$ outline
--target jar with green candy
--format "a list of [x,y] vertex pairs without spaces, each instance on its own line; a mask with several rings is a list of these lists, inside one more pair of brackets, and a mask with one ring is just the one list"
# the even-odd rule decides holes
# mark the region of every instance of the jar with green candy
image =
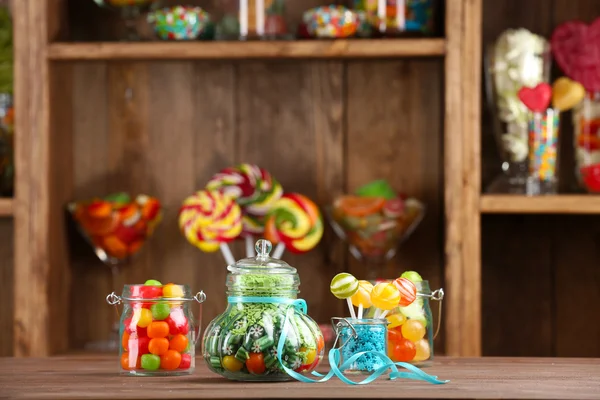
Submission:
[[206,362],[211,370],[231,380],[244,381],[281,381],[294,380],[287,372],[311,373],[323,358],[324,348],[323,336],[317,324],[306,313],[306,303],[298,297],[300,281],[297,270],[283,261],[269,257],[272,246],[269,241],[259,240],[256,245],[257,257],[243,259],[228,267],[227,285],[228,305],[224,313],[215,318],[208,326],[204,334],[202,351]]

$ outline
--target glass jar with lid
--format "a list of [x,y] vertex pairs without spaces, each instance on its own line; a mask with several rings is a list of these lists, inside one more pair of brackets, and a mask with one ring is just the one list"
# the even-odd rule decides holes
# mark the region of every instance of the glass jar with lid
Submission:
[[222,15],[216,29],[216,38],[219,40],[243,40],[266,39],[289,39],[290,37],[286,21],[286,0],[225,0],[220,3],[220,14]]
[[308,373],[314,370],[322,359],[324,351],[324,338],[317,324],[306,313],[306,303],[298,297],[300,281],[297,270],[283,261],[269,257],[272,246],[269,241],[259,240],[256,245],[257,257],[243,259],[228,267],[227,285],[228,305],[224,313],[215,318],[208,326],[204,334],[202,350],[205,361],[211,370],[231,380],[246,381],[285,381],[294,379],[288,372]]

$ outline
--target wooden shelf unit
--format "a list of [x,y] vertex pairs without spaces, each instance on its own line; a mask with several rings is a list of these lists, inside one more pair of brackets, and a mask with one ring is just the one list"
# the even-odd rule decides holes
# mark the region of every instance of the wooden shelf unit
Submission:
[[400,39],[358,40],[307,41],[272,41],[238,42],[185,42],[181,43],[165,42],[117,43],[108,42],[94,43],[54,43],[49,46],[47,55],[50,60],[175,60],[179,59],[192,60],[257,59],[291,59],[386,58],[444,56],[446,49],[445,39]]
[[495,214],[600,214],[600,196],[594,195],[578,195],[558,194],[560,195],[536,196],[529,197],[518,195],[481,195],[480,208],[482,213]]
[[9,217],[13,215],[14,206],[13,205],[13,199],[4,198],[0,198],[0,217]]

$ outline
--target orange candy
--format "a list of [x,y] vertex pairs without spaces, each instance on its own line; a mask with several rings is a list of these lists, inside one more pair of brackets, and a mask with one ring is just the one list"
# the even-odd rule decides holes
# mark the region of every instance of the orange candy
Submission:
[[367,197],[353,196],[352,195],[341,197],[338,201],[337,206],[346,214],[351,216],[362,217],[373,214],[381,210],[385,204],[385,199],[382,197]]
[[161,358],[160,364],[160,368],[167,370],[173,370],[178,368],[181,362],[182,357],[180,353],[174,350],[168,350]]
[[126,245],[115,236],[111,235],[105,237],[103,241],[104,245],[103,247],[108,254],[118,259],[122,259],[126,258],[128,254],[128,250]]
[[162,355],[166,354],[169,349],[170,344],[168,339],[164,338],[154,338],[152,339],[151,339],[148,346],[149,352],[155,355]]
[[171,349],[180,352],[184,352],[188,345],[188,337],[182,334],[178,334],[174,336],[173,337],[169,343],[169,349]]
[[166,338],[169,333],[169,326],[167,322],[163,321],[153,321],[147,328],[147,333],[148,337],[152,339],[157,338]]
[[128,332],[124,332],[122,338],[122,346],[125,351],[128,351],[128,347],[130,335]]
[[141,367],[141,359],[139,356],[136,361],[135,367],[130,367],[129,362],[129,353],[126,352],[121,355],[121,367],[125,370],[129,370],[140,369]]

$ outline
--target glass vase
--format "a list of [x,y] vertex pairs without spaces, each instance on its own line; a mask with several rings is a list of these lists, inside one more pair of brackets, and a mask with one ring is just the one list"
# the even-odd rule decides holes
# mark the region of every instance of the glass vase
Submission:
[[574,108],[573,113],[574,141],[576,176],[581,187],[589,193],[600,193],[600,92],[588,92],[582,102]]

